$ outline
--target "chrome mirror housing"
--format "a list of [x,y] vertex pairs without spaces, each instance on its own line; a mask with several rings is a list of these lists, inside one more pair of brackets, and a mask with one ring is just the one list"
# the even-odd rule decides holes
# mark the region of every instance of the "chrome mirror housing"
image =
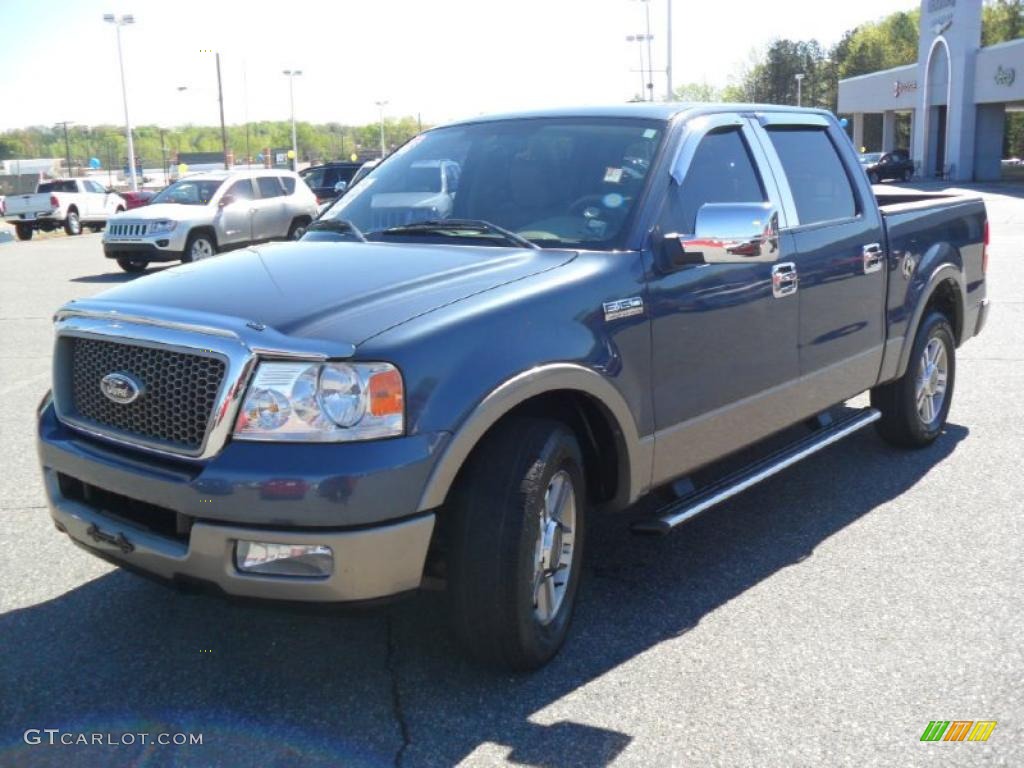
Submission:
[[700,208],[696,218],[695,233],[692,237],[680,236],[680,243],[689,263],[724,263],[775,262],[779,256],[779,212],[769,203],[707,203]]

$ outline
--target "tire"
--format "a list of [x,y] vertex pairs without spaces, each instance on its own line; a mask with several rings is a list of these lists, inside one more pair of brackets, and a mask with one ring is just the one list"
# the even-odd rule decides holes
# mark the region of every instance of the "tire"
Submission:
[[[871,405],[883,413],[876,425],[877,432],[889,443],[903,448],[922,448],[931,444],[940,434],[946,422],[954,391],[956,362],[954,333],[947,317],[939,312],[931,312],[922,322],[914,341],[907,370],[901,378],[871,390]],[[929,359],[938,364],[929,365],[925,357],[927,351]],[[918,392],[924,393],[919,403]]]
[[214,238],[209,234],[205,232],[196,232],[191,233],[186,243],[185,249],[181,259],[182,263],[188,263],[210,257],[217,253],[217,247]]
[[[523,417],[496,428],[473,453],[452,495],[444,521],[448,551],[448,602],[453,633],[465,650],[482,663],[516,671],[537,669],[556,655],[566,638],[579,585],[586,527],[586,493],[582,454],[574,434],[558,421]],[[537,564],[551,565],[551,553],[558,550],[561,568],[545,578]],[[545,509],[554,508],[564,527],[549,521],[542,537]],[[565,506],[557,507],[557,498],[565,498]]]
[[67,235],[72,236],[76,236],[82,234],[82,225],[78,213],[72,209],[68,213],[64,223],[64,229]]
[[298,240],[304,235],[309,225],[308,221],[302,219],[293,221],[288,232],[287,239],[290,240]]
[[15,226],[17,239],[24,241],[31,240],[34,233],[34,228],[30,225],[18,223]]
[[871,172],[867,175],[871,184],[880,184],[880,179],[879,175],[875,172]]
[[116,260],[121,269],[128,273],[143,273],[149,264],[146,262],[123,257]]

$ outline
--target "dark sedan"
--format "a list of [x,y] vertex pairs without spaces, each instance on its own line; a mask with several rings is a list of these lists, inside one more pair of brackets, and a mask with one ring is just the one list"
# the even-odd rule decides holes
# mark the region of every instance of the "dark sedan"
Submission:
[[339,162],[333,162],[317,166],[313,166],[300,172],[300,175],[317,197],[317,202],[321,203],[333,201],[344,193],[353,177],[360,168],[361,163]]
[[885,153],[876,152],[872,153],[864,153],[859,156],[860,163],[866,172],[871,183],[876,184],[886,180],[910,181],[914,173],[914,165],[907,151],[901,150]]

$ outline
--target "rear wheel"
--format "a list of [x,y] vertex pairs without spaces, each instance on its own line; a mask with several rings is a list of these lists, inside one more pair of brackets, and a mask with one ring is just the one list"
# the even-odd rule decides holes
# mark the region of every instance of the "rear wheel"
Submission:
[[215,242],[210,234],[203,232],[193,233],[188,238],[182,260],[183,264],[208,258],[216,254],[217,250]]
[[923,321],[916,337],[907,370],[900,379],[871,390],[871,405],[880,410],[883,416],[876,424],[879,433],[887,442],[902,447],[916,448],[928,446],[937,438],[945,424],[952,399],[955,380],[955,338],[947,317],[940,312],[932,312]]
[[903,171],[902,179],[904,182],[908,182],[912,180],[913,173],[909,168]]
[[871,184],[876,184],[880,183],[880,178],[877,172],[872,171],[868,175],[869,180]]
[[445,521],[449,551],[448,597],[453,629],[459,641],[472,656],[490,664],[521,671],[539,668],[557,654],[567,635],[579,583],[586,525],[586,494],[582,454],[574,434],[559,422],[525,417],[499,427],[477,449],[453,493]]
[[32,239],[34,232],[34,228],[30,225],[18,223],[15,227],[16,231],[16,235],[19,240],[26,241]]
[[306,232],[309,225],[309,222],[303,219],[293,221],[289,230],[287,237],[288,240],[299,240]]
[[147,267],[147,262],[128,258],[118,258],[117,262],[121,269],[129,273],[142,273]]
[[64,228],[67,235],[72,236],[80,235],[82,232],[82,225],[77,211],[71,210],[68,213],[64,223]]

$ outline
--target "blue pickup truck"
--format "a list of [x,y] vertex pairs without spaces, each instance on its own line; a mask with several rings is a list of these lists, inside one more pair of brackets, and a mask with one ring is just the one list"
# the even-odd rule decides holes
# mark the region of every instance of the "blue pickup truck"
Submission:
[[[654,508],[634,521],[636,531],[664,532],[870,423],[894,446],[925,447],[941,434],[953,395],[956,349],[982,329],[986,319],[987,218],[980,199],[898,192],[876,197],[849,141],[830,113],[770,106],[638,104],[477,118],[427,131],[406,144],[324,214],[302,241],[242,250],[133,281],[57,311],[52,393],[39,406],[38,450],[55,527],[89,552],[145,575],[242,597],[311,602],[369,602],[432,586],[445,589],[455,635],[470,653],[487,662],[518,670],[539,667],[556,654],[566,638],[580,577],[587,530],[600,515]],[[869,391],[870,407],[842,406]]]

